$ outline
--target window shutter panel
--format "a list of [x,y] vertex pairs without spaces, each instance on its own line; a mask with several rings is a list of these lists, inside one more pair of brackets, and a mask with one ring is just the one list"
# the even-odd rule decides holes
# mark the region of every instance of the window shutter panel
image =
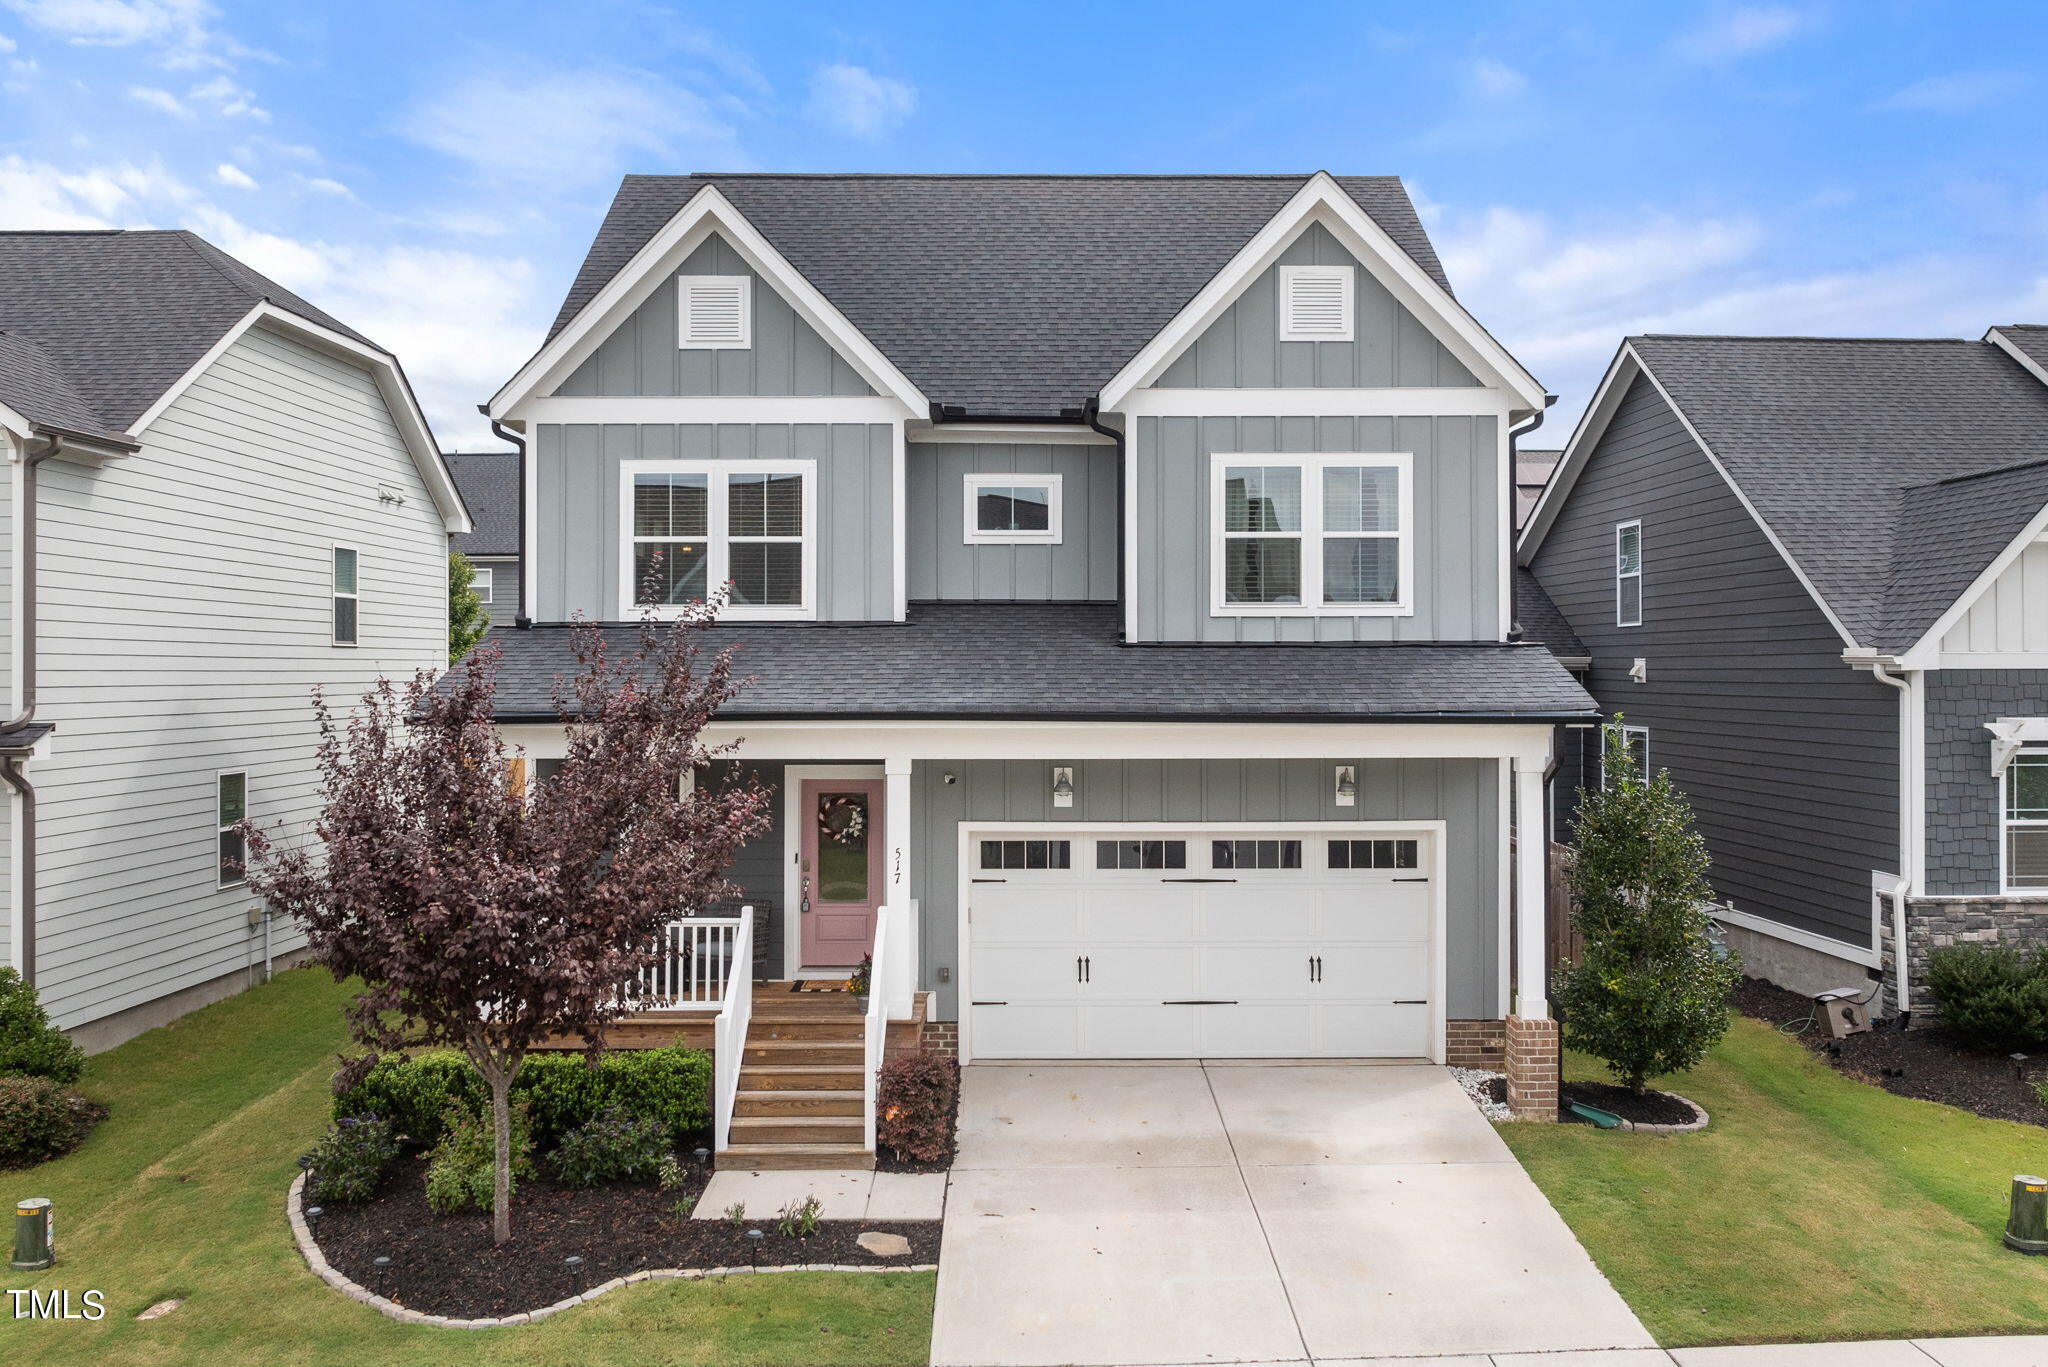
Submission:
[[1295,267],[1282,269],[1282,340],[1350,340],[1352,336],[1352,269],[1348,267]]
[[687,346],[708,347],[746,347],[749,343],[748,277],[715,276],[711,277],[681,277],[678,282],[682,343]]

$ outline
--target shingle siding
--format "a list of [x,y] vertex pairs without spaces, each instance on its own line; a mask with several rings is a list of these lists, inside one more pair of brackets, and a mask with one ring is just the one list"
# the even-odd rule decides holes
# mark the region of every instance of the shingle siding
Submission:
[[[1744,911],[1847,942],[1870,942],[1870,872],[1897,867],[1897,694],[1841,662],[1843,642],[1654,388],[1639,377],[1628,391],[1532,564],[1536,575],[1594,657],[1589,688],[1606,713],[1649,727],[1652,767],[1666,769],[1691,800],[1714,863],[1711,876],[1718,895]],[[1614,524],[1638,517],[1644,525],[1644,626],[1615,627]],[[1648,684],[1632,685],[1627,674],[1637,656],[1648,660]]]
[[1984,724],[2002,717],[2048,715],[2048,670],[1936,670],[1926,673],[1926,734],[1927,844],[1926,891],[1933,895],[1992,895],[2000,892],[2002,801],[2000,782],[1991,774],[1991,737]]

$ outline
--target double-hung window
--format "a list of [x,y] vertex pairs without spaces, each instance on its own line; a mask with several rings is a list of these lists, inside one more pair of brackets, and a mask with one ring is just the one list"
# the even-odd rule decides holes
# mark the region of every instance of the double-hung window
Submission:
[[1616,626],[1638,626],[1642,624],[1643,594],[1642,524],[1638,519],[1617,524],[1615,536]]
[[245,864],[246,852],[244,835],[235,827],[247,817],[247,779],[244,771],[218,772],[216,778],[216,870],[217,886],[223,888],[238,886],[246,882]]
[[[1647,727],[1625,725],[1621,728],[1623,745],[1634,762],[1638,777],[1646,780],[1651,776],[1649,747],[1650,733]],[[1603,790],[1609,787],[1609,775],[1604,754],[1601,758],[1600,781]],[[1593,733],[1604,737],[1604,731]]]
[[815,615],[815,461],[628,461],[622,463],[621,603],[673,608],[701,601],[721,586],[730,585],[724,616],[729,619],[809,618]]
[[1056,474],[1021,475],[976,473],[965,476],[963,521],[965,544],[1057,544],[1062,540],[1061,476]]
[[1215,457],[1212,488],[1212,607],[1218,615],[1403,615],[1412,611],[1413,510],[1410,455],[1401,453],[1303,456],[1233,455]]
[[493,570],[488,567],[476,567],[473,572],[472,587],[480,603],[488,605],[493,601]]
[[2021,751],[2009,762],[2005,777],[2004,826],[2004,887],[2010,891],[2032,891],[2048,889],[2048,750]]
[[359,639],[359,553],[354,547],[336,546],[332,549],[331,608],[332,642],[336,645],[355,646]]

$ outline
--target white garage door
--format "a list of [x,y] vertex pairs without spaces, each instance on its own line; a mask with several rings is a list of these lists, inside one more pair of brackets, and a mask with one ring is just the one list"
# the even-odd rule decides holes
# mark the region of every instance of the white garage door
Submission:
[[1371,836],[1277,830],[1248,833],[1054,831],[978,836],[968,842],[971,1048],[977,1058],[1420,1057],[1430,1054],[1433,899],[1428,835]]

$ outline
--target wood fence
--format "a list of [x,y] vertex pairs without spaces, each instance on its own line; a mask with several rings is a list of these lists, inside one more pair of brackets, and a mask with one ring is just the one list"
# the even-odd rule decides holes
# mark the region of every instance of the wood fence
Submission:
[[1574,909],[1565,873],[1570,852],[1566,845],[1551,843],[1548,850],[1547,871],[1547,931],[1547,980],[1553,980],[1561,962],[1577,958],[1583,949],[1583,938],[1573,929],[1572,914]]

